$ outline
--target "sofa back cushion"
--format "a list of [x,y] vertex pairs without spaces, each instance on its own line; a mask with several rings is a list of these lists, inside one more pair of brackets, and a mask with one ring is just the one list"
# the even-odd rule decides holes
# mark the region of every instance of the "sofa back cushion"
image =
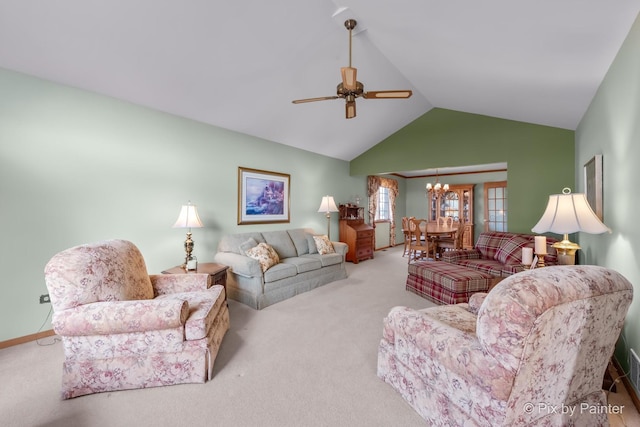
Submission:
[[45,268],[45,279],[50,295],[53,308],[58,311],[93,302],[153,299],[154,295],[152,286],[142,254],[133,243],[123,240],[109,240],[74,247],[63,251],[53,256]]
[[218,252],[228,252],[245,255],[246,243],[252,238],[256,243],[254,246],[260,243],[266,242],[261,233],[257,232],[248,232],[244,233],[231,234],[223,236],[218,245]]
[[290,236],[286,230],[263,232],[262,235],[264,238],[265,242],[275,249],[280,259],[289,258],[298,256],[295,245]]
[[[487,295],[478,311],[476,330],[478,339],[488,353],[500,361],[504,367],[514,372],[528,364],[552,363],[560,354],[562,360],[577,360],[588,363],[587,353],[593,358],[602,356],[604,361],[603,370],[613,348],[633,294],[632,285],[621,274],[603,267],[590,265],[586,266],[558,266],[551,268],[539,268],[523,272],[504,279]],[[537,351],[549,353],[540,359],[524,361],[525,351]],[[579,368],[571,372],[583,372]]]
[[309,253],[309,247],[307,239],[307,235],[313,233],[312,230],[300,228],[301,229],[296,229],[286,230],[294,244],[298,256],[304,255]]
[[482,258],[487,259],[496,259],[496,255],[503,244],[513,237],[515,233],[501,232],[484,232],[480,234],[475,246],[475,247],[480,253]]
[[495,255],[494,259],[504,264],[522,264],[522,247],[533,247],[531,240],[521,235],[516,234],[502,243]]

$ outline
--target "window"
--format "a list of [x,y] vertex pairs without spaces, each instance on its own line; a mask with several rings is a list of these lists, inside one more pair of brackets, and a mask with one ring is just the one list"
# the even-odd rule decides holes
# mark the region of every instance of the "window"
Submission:
[[378,197],[376,213],[375,217],[375,221],[390,221],[391,219],[389,189],[381,186],[378,190]]

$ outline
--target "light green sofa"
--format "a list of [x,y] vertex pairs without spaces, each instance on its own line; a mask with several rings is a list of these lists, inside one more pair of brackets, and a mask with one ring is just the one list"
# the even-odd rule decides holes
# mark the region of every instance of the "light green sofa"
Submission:
[[[347,244],[340,242],[332,242],[335,253],[321,255],[317,252],[313,236],[317,234],[312,229],[297,229],[263,232],[252,232],[226,235],[219,243],[215,262],[230,266],[226,289],[229,298],[239,301],[256,309],[260,309],[323,285],[347,277],[345,258],[348,248]],[[263,272],[259,262],[245,254],[245,250],[255,244],[263,242],[273,246],[281,261]]]

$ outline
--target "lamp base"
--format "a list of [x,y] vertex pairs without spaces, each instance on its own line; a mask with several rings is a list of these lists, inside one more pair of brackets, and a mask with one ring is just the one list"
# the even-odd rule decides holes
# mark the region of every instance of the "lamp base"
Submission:
[[579,245],[568,240],[568,235],[564,233],[564,237],[562,241],[553,244],[552,247],[556,249],[558,256],[558,261],[560,265],[575,265],[575,256],[576,252],[580,249]]
[[186,235],[186,239],[184,243],[185,253],[185,261],[182,265],[182,268],[186,271],[193,270],[197,269],[197,261],[195,261],[195,269],[194,266],[194,262],[195,258],[191,255],[193,250],[194,244],[192,237],[192,233],[187,231]]

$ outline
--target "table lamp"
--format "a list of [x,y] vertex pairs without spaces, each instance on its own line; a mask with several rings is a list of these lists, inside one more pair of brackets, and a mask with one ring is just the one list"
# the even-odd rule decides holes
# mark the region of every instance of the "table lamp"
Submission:
[[563,240],[552,245],[558,251],[558,260],[560,264],[569,265],[575,264],[575,253],[581,247],[575,243],[569,241],[568,234],[578,232],[585,232],[591,234],[599,234],[612,231],[596,216],[583,193],[571,193],[570,188],[564,188],[561,194],[550,195],[547,207],[538,223],[532,228],[532,232],[539,233],[550,232],[563,235]]
[[327,223],[328,223],[327,236],[330,240],[330,220],[331,212],[338,212],[338,208],[337,208],[333,197],[328,195],[323,197],[319,208],[317,212],[322,212],[326,213]]
[[192,255],[194,244],[192,236],[191,228],[202,228],[203,225],[198,215],[196,206],[189,201],[187,205],[182,206],[178,218],[172,228],[188,228],[186,235],[186,239],[184,243],[185,253],[186,251],[185,262],[182,266],[186,271],[195,270],[197,269],[197,259]]

